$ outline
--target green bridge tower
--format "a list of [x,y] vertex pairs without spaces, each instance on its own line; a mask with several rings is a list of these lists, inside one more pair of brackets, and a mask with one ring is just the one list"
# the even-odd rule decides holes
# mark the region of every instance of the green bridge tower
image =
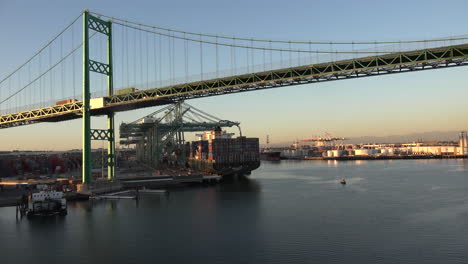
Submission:
[[[101,74],[107,75],[107,90],[108,96],[113,96],[113,74],[112,51],[112,25],[111,21],[104,21],[97,17],[90,15],[88,10],[84,10],[83,15],[83,97],[82,118],[83,122],[82,133],[82,184],[90,184],[92,179],[91,170],[91,140],[108,140],[107,162],[108,170],[108,180],[113,181],[115,174],[115,140],[114,113],[110,111],[107,115],[107,130],[99,129],[91,130],[90,97],[90,72],[95,72]],[[107,64],[91,60],[89,54],[89,31],[90,29],[107,36]]]

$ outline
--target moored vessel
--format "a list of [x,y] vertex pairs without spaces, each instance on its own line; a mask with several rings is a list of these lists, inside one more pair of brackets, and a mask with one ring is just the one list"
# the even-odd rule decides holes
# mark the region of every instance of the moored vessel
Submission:
[[199,140],[187,145],[186,149],[187,163],[190,168],[207,173],[225,176],[239,174],[249,174],[260,166],[259,155],[259,142],[258,138],[249,138],[242,136],[234,138],[233,134],[222,131],[219,127],[211,131],[207,131],[199,135]]
[[280,159],[281,152],[277,151],[265,150],[260,153],[260,160],[275,161],[279,161]]
[[67,203],[64,197],[63,192],[51,191],[41,191],[41,192],[30,194],[28,201],[28,206],[26,212],[27,217],[40,216],[65,215],[67,215]]
[[273,161],[279,161],[281,157],[281,152],[279,151],[274,151],[270,149],[269,145],[270,141],[269,139],[269,135],[267,135],[266,138],[266,148],[263,149],[260,153],[260,160]]

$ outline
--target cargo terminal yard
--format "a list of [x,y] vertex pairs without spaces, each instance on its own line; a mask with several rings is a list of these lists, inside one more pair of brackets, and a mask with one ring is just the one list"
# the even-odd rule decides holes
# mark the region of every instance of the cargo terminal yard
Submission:
[[386,144],[382,143],[362,144],[344,144],[345,138],[332,137],[328,135],[305,140],[298,140],[288,147],[270,149],[270,151],[279,152],[281,159],[293,159],[344,160],[357,160],[364,159],[368,160],[375,159],[420,159],[443,158],[466,158],[468,154],[467,132],[460,132],[458,141],[441,142],[437,141],[423,141],[407,143],[398,143]]
[[[116,150],[116,179],[108,181],[107,152],[103,149],[92,149],[92,184],[82,185],[82,154],[80,150],[62,151],[13,151],[0,153],[0,205],[15,205],[22,195],[38,191],[42,189],[62,191],[67,199],[71,200],[128,189],[151,188],[170,188],[202,183],[216,183],[227,177],[248,174],[260,166],[259,153],[259,139],[242,136],[239,122],[222,120],[185,103],[177,103],[160,109],[132,122],[120,124],[120,148]],[[228,133],[223,128],[237,127],[240,135],[235,138],[235,133]],[[194,141],[185,140],[185,133],[197,133]]]

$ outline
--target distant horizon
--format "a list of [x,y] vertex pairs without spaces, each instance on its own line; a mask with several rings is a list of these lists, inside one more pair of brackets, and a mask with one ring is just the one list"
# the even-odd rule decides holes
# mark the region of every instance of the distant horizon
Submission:
[[[79,2],[51,1],[29,1],[26,10],[22,1],[0,1],[0,23],[11,26],[1,27],[0,33],[9,38],[1,46],[0,80],[23,63],[85,9],[151,25],[193,32],[269,40],[330,41],[336,42],[425,40],[446,37],[467,35],[468,18],[465,14],[468,2],[456,1],[456,8],[447,13],[440,13],[440,1],[426,1],[423,6],[418,2],[395,0],[376,4],[371,0],[356,1],[301,1],[300,5],[285,5],[279,1],[269,1],[267,13],[263,2],[252,1],[221,2],[212,0],[197,2],[185,2],[183,9],[180,2],[168,2],[140,1],[137,6],[125,2],[84,0]],[[467,67],[448,68],[308,84],[187,100],[193,106],[222,119],[241,122],[242,133],[246,136],[259,138],[262,145],[265,139],[268,134],[272,143],[290,144],[296,139],[303,139],[329,132],[333,135],[363,141],[395,137],[417,133],[440,133],[440,141],[451,137],[456,141],[456,135],[444,135],[468,129],[468,119],[463,118],[468,112]],[[1,130],[0,150],[57,150],[82,149],[82,119],[56,123],[41,123]],[[132,71],[125,73],[116,69],[113,88],[118,89],[134,79],[136,83],[149,84],[135,74],[137,61],[127,64],[123,61],[121,30],[114,30],[114,66],[131,65]],[[168,68],[158,77],[162,81],[185,76],[185,69],[190,75],[198,74],[198,45],[192,45],[188,56],[191,61],[186,70],[181,57],[176,59],[176,71],[171,75]],[[229,50],[224,49],[225,58],[219,61],[220,70],[249,66],[249,55],[239,49],[234,55],[238,60],[233,65]],[[155,111],[155,106],[115,114],[115,123],[118,137],[118,125],[123,122],[130,122]],[[74,68],[73,81],[65,89],[81,94],[81,60],[77,57],[73,68],[67,64],[65,80],[73,78],[69,71]],[[217,68],[214,47],[204,49],[203,72],[207,74]],[[311,49],[330,50],[360,50],[362,45],[342,46],[326,44]],[[105,129],[107,120],[103,117],[92,117],[92,129]],[[4,83],[0,90],[2,98],[17,88],[15,77],[11,86]],[[269,63],[269,54],[258,50],[255,63]],[[369,23],[369,21],[382,21],[382,10],[393,15],[392,23]],[[103,141],[92,141],[92,148],[105,148],[108,144]],[[93,92],[97,92],[105,79],[96,77]],[[78,40],[82,24],[77,21],[74,40]],[[438,17],[437,22],[417,23],[413,21],[426,21],[428,17]],[[49,64],[50,57],[44,55],[41,62],[44,67]],[[43,93],[41,100],[50,100],[53,94]],[[130,42],[145,38],[129,35]],[[28,94],[21,99],[35,98],[37,94]],[[333,60],[334,54],[325,54],[324,58]],[[310,63],[294,56],[288,59]],[[326,25],[316,26],[317,21],[327,21]],[[311,21],[311,9],[316,11]],[[27,70],[20,76],[26,79]],[[101,56],[96,48],[91,51]],[[450,45],[450,41],[440,45]],[[370,44],[369,49],[377,48]],[[68,51],[70,45],[62,51]],[[56,87],[60,87],[57,79]]]
[[[381,136],[363,136],[346,138],[343,142],[346,144],[395,144],[412,143],[421,140],[424,142],[436,141],[443,142],[457,142],[459,133],[466,130],[462,130],[460,131],[432,131],[397,135]],[[0,152],[50,152],[73,151],[81,151],[83,148],[57,149],[39,149],[0,149]],[[292,139],[288,141],[281,141],[277,142],[273,141],[270,134],[270,142],[269,146],[275,147],[288,146],[294,143],[297,139]],[[93,146],[92,150],[105,150],[106,146]],[[261,148],[266,146],[266,142],[259,137],[261,142],[260,144]],[[128,147],[117,144],[117,149],[127,149]],[[308,139],[306,138],[298,138],[298,140]],[[332,135],[341,137],[343,135]],[[191,141],[195,141],[193,140],[186,140],[186,142]],[[243,135],[247,137],[252,137],[248,135]],[[239,136],[236,132],[235,137]],[[407,137],[407,141],[403,139]],[[363,141],[367,139],[370,141]]]

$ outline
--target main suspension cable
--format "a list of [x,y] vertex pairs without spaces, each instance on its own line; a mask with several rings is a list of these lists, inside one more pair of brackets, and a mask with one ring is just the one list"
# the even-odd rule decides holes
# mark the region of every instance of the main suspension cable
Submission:
[[27,64],[30,62],[36,57],[43,51],[47,48],[57,39],[77,21],[82,15],[81,14],[77,17],[69,24],[57,35],[53,38],[44,46],[40,49],[31,57],[25,62],[18,67],[12,72],[2,79],[0,80],[0,84],[1,84],[21,69]]
[[348,45],[361,45],[384,44],[414,43],[433,42],[449,41],[462,40],[467,40],[468,36],[462,37],[440,38],[436,39],[416,40],[389,41],[346,41],[342,42],[326,41],[296,41],[276,40],[245,38],[225,36],[223,35],[198,33],[167,28],[155,26],[137,22],[135,22],[102,14],[95,12],[89,12],[97,16],[101,16],[115,21],[119,21],[124,23],[151,28],[159,30],[169,31],[178,33],[191,35],[205,37],[226,39],[259,42],[267,42],[289,44],[287,43],[298,44],[302,44],[321,45],[325,44]]
[[[251,45],[240,45],[230,44],[204,40],[185,37],[177,36],[170,34],[160,32],[126,24],[118,22],[113,22],[116,24],[133,29],[155,34],[175,39],[185,40],[202,43],[221,46],[241,48],[255,50],[268,50],[282,52],[290,52],[311,53],[334,54],[385,54],[389,52],[363,51],[339,51],[307,50],[287,49],[273,48],[259,47]],[[255,40],[249,39],[251,43]],[[330,42],[325,43],[330,45]],[[284,43],[289,43],[288,41]]]
[[[70,56],[76,51],[80,48],[82,47],[83,43],[82,41],[81,43],[64,57],[54,64],[47,70],[31,81],[23,87],[6,98],[4,100],[0,101],[0,105],[7,101],[28,87],[36,81],[38,80],[49,72],[51,71],[57,66]],[[95,35],[98,33],[96,32],[90,36],[90,39]]]

